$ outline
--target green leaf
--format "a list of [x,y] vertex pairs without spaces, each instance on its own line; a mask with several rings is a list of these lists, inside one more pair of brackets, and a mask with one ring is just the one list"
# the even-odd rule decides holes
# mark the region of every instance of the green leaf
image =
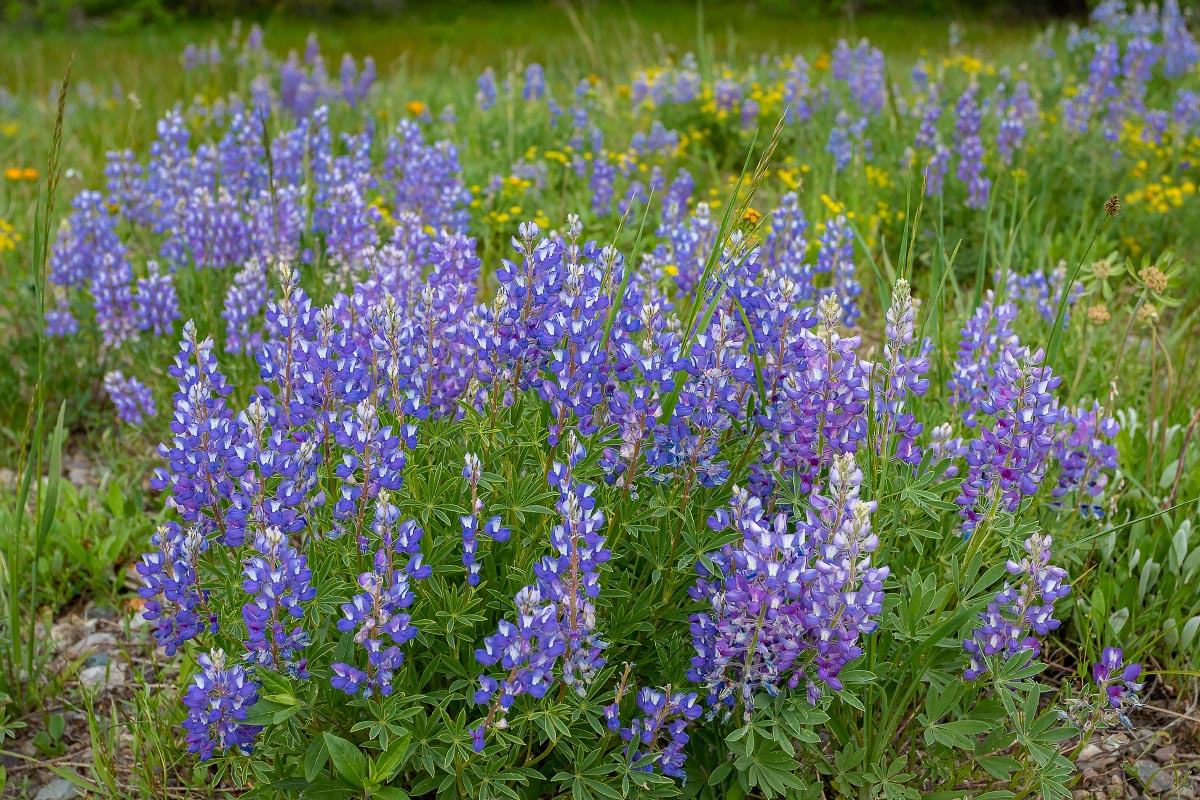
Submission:
[[300,792],[300,800],[347,800],[350,794],[345,784],[337,781],[321,781],[313,784]]
[[383,800],[410,800],[410,795],[405,791],[398,787],[382,787],[374,789],[371,793],[371,797]]
[[366,756],[352,743],[326,731],[323,736],[331,759],[333,763],[335,773],[356,787],[361,789],[365,784],[367,761]]
[[1008,780],[1011,774],[1023,768],[1020,762],[1010,757],[1002,756],[979,756],[975,761],[990,775],[999,780]]
[[386,752],[381,755],[377,761],[373,763],[371,769],[372,781],[376,783],[385,783],[391,780],[399,773],[403,766],[412,735],[406,732],[392,740]]
[[285,706],[265,699],[261,699],[247,710],[246,725],[267,726],[275,723],[277,713],[297,708],[293,706]]
[[328,760],[329,753],[323,735],[313,738],[305,753],[304,762],[304,771],[305,779],[311,783],[323,771]]
[[722,763],[711,773],[707,782],[709,786],[716,786],[724,782],[733,768],[733,763],[727,761]]
[[959,720],[950,722],[932,725],[926,728],[926,740],[936,742],[954,748],[965,750],[973,750],[974,742],[968,737],[990,731],[991,725],[985,722],[974,720]]

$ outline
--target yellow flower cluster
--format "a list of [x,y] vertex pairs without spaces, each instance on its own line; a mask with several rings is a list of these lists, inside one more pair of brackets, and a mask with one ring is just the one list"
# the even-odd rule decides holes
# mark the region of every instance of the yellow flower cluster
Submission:
[[12,224],[4,220],[0,220],[0,252],[10,251],[15,249],[17,243],[23,240],[21,234],[15,233]]
[[1125,195],[1125,199],[1130,207],[1144,205],[1150,212],[1161,214],[1167,214],[1174,208],[1182,206],[1185,196],[1196,195],[1196,185],[1190,178],[1176,184],[1169,175],[1163,175],[1158,182],[1153,182],[1146,185]]
[[887,172],[868,163],[865,167],[865,173],[868,183],[872,184],[880,188],[887,188],[892,185]]
[[995,75],[996,71],[994,66],[985,63],[979,59],[965,53],[961,53],[953,57],[944,59],[943,62],[943,67],[948,69],[959,68],[965,73],[969,75],[975,75],[982,72],[988,75]]
[[834,200],[828,194],[820,194],[820,199],[830,213],[834,215],[845,214],[848,218],[853,219],[855,215],[853,211],[846,212],[846,203]]
[[10,181],[19,182],[24,181],[29,182],[36,181],[39,175],[38,169],[31,167],[21,167],[13,166],[4,169],[4,178]]

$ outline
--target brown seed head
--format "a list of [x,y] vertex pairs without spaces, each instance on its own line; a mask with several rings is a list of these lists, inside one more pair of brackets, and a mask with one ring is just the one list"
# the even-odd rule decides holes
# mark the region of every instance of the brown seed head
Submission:
[[1142,281],[1151,291],[1161,294],[1167,289],[1168,283],[1167,277],[1161,270],[1154,266],[1148,266],[1139,271],[1139,277]]

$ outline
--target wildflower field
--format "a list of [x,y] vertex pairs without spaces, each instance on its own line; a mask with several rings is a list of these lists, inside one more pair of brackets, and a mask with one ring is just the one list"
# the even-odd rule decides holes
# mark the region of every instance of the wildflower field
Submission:
[[129,32],[0,32],[0,793],[3,797],[606,800],[621,798],[1200,798],[1200,202],[1200,23],[1173,0],[1135,7],[1107,0],[1085,18],[1031,24],[876,17],[794,18],[738,6],[659,10],[517,3],[462,17],[303,25],[277,18]]

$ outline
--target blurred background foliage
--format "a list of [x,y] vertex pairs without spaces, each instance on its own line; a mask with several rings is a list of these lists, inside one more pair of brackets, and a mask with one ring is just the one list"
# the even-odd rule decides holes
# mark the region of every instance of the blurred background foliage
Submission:
[[[44,28],[77,28],[85,26],[128,27],[168,24],[188,19],[238,18],[259,19],[276,16],[316,19],[338,16],[396,17],[412,13],[458,15],[485,7],[529,6],[528,0],[493,0],[487,4],[474,0],[440,0],[434,3],[423,0],[0,0],[5,22],[11,25]],[[1083,17],[1098,0],[759,0],[747,3],[730,0],[711,0],[703,5],[714,10],[730,5],[744,12],[788,18],[847,16],[879,13],[929,16],[1062,17]],[[598,12],[611,9],[628,15],[631,5],[646,6],[642,1],[632,5],[628,0],[593,0],[574,4]],[[684,0],[657,0],[648,4],[664,8],[685,7],[693,11],[697,3]],[[1180,6],[1195,8],[1200,0],[1185,0]]]

